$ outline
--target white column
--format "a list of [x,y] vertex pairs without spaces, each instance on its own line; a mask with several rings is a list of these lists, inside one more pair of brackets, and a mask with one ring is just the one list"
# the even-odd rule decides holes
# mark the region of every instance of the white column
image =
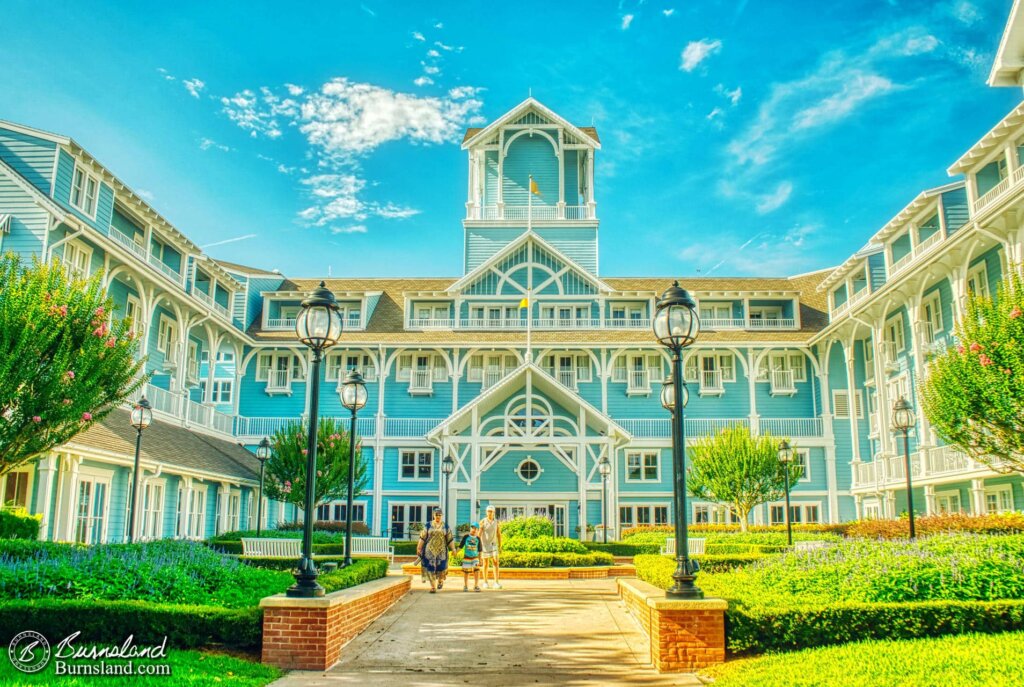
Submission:
[[857,520],[863,519],[863,497],[860,495],[854,495],[855,511],[855,516]]
[[189,538],[191,513],[192,483],[192,478],[188,476],[181,477],[181,493],[180,497],[182,501],[180,506],[181,516],[181,528],[180,537],[185,539]]
[[[921,410],[920,395],[914,393],[917,387],[923,380],[925,375],[924,356],[919,329],[921,313],[921,297],[915,296],[907,304],[908,313],[911,325],[912,341],[912,354],[914,358],[914,377],[913,382],[910,386],[912,393],[916,398],[906,400],[913,403],[918,424],[918,442],[919,452],[922,445],[928,446],[931,435],[931,426],[926,416]],[[922,470],[927,469],[922,457]]]
[[[859,427],[857,413],[855,375],[855,342],[851,340],[850,345],[844,347],[844,358],[846,369],[850,427],[851,431],[851,439],[852,461],[856,463],[861,462],[861,454],[859,444]],[[865,398],[862,404],[863,412],[867,413],[867,399]]]
[[984,484],[984,479],[978,478],[971,480],[972,512],[976,515],[980,515],[985,513]]
[[[890,431],[890,414],[892,403],[888,396],[887,374],[884,369],[883,354],[878,353],[874,356],[877,404],[877,416],[879,431],[879,441],[881,452],[886,455],[892,454],[892,437]],[[874,325],[872,332],[872,341],[878,351],[882,350],[880,344],[883,340],[883,324],[879,322]]]
[[230,484],[221,482],[218,487],[218,493],[220,497],[219,511],[218,515],[219,523],[219,528],[215,528],[215,534],[218,535],[226,531],[228,512],[228,505],[230,493]]
[[937,511],[935,489],[933,485],[924,485],[925,507],[925,515],[934,515]]
[[56,474],[59,457],[55,454],[48,454],[40,460],[36,478],[35,490],[36,494],[37,513],[41,514],[41,519],[39,532],[41,540],[51,539],[49,529],[51,523],[50,512],[53,501],[53,485]]
[[60,529],[55,531],[54,540],[61,541],[74,541],[75,509],[77,502],[77,486],[80,466],[82,460],[80,456],[67,455],[64,460],[63,478],[60,492],[58,494],[57,508],[55,513],[56,525]]
[[[757,370],[756,361],[759,354],[752,350],[748,350],[748,361],[747,370],[748,392],[750,401],[749,418],[751,432],[759,434],[759,428],[758,424],[759,416],[757,412],[756,393],[756,382]],[[761,354],[766,354],[766,351],[762,351]]]

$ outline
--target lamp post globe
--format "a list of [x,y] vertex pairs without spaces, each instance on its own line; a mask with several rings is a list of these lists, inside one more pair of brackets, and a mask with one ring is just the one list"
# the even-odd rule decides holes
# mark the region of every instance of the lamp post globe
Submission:
[[669,390],[662,389],[662,405],[671,412],[672,442],[673,483],[676,554],[677,567],[672,576],[675,583],[665,592],[668,596],[676,598],[697,599],[703,598],[704,594],[694,583],[697,567],[689,557],[688,546],[685,461],[685,407],[688,397],[682,377],[682,350],[694,343],[700,331],[700,322],[694,299],[676,281],[663,294],[657,303],[652,321],[653,332],[658,341],[671,351],[671,382]]
[[[663,380],[660,399],[662,406],[674,414],[675,408],[675,385],[671,376]],[[689,396],[687,384],[683,383],[682,388],[683,405],[684,409],[688,404]]]
[[608,531],[609,527],[608,514],[608,509],[607,486],[609,477],[611,473],[611,465],[606,454],[600,460],[598,466],[600,474],[602,478],[602,500],[603,512],[602,516],[603,524],[603,539],[604,543],[608,543]]
[[310,396],[309,426],[307,444],[306,489],[304,504],[304,520],[302,554],[295,576],[297,582],[285,592],[289,597],[315,597],[324,595],[325,590],[317,581],[317,572],[312,555],[312,537],[315,514],[315,489],[317,454],[317,441],[320,368],[324,351],[338,343],[343,330],[343,321],[334,295],[326,286],[323,281],[302,301],[295,325],[297,338],[312,351],[312,368],[309,376]]
[[357,411],[365,407],[367,400],[367,393],[364,380],[360,372],[352,368],[347,374],[341,388],[341,401],[343,406],[351,412],[349,441],[348,481],[346,511],[345,560],[345,567],[352,564],[351,552],[352,520],[354,489],[356,434]]
[[454,473],[455,467],[455,462],[451,456],[445,456],[442,462],[442,472],[444,476],[444,494],[443,505],[444,513],[448,516],[449,498],[449,483],[451,475]]
[[787,531],[787,540],[788,546],[792,546],[792,533],[790,513],[790,483],[789,476],[790,464],[793,460],[794,452],[788,441],[784,439],[780,444],[778,448],[778,460],[783,465],[783,469],[785,482],[785,520]]
[[904,458],[907,490],[907,503],[909,523],[909,534],[911,539],[916,538],[912,485],[912,466],[909,451],[909,432],[915,427],[916,419],[913,407],[905,397],[901,397],[894,404],[891,421],[892,426],[895,431],[902,433],[903,437]]
[[152,407],[143,395],[130,412],[130,423],[137,431],[132,483],[132,489],[129,504],[129,524],[127,542],[133,542],[135,538],[137,514],[142,432],[152,424]]
[[259,491],[257,505],[257,523],[256,527],[258,539],[261,535],[263,510],[263,498],[265,467],[266,462],[271,456],[271,444],[268,438],[264,437],[258,444],[255,454],[260,464],[260,474]]

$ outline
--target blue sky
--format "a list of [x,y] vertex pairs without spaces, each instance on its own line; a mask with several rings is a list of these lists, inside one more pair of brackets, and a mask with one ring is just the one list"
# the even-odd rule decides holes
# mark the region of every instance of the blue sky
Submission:
[[500,116],[530,94],[571,121],[598,127],[604,147],[598,154],[596,180],[603,276],[798,274],[840,263],[922,189],[949,182],[944,169],[1021,100],[1018,89],[992,89],[983,84],[1009,10],[1009,0],[851,2],[690,1],[514,3],[499,9],[492,3],[361,2],[313,4],[283,14],[271,3],[125,3],[102,11],[84,3],[6,2],[0,53],[0,117],[72,136],[213,256],[281,271],[296,276],[459,276],[467,162],[458,145],[465,127]]

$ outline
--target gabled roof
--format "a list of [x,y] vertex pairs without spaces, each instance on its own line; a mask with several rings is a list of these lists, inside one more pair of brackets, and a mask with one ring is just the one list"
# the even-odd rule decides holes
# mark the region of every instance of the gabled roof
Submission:
[[259,276],[278,277],[284,279],[284,276],[278,272],[243,265],[225,260],[210,258],[216,262],[224,269],[228,271],[249,276]]
[[1024,122],[1024,101],[1018,105],[966,152],[952,165],[947,170],[948,174],[953,175],[965,173],[1000,146],[1011,135],[1016,132],[1017,128]]
[[574,392],[561,384],[533,362],[524,362],[497,384],[478,396],[428,433],[425,439],[435,442],[445,435],[461,432],[471,424],[474,409],[480,410],[482,415],[498,405],[515,391],[529,383],[563,406],[584,408],[588,418],[594,418],[598,420],[602,429],[620,443],[625,443],[632,439],[632,435],[612,419]]
[[1014,0],[991,69],[987,82],[991,86],[1008,86],[1017,87],[1021,86],[1020,80],[1021,72],[1024,68],[1024,13],[1021,8],[1021,0]]
[[534,110],[581,139],[591,141],[595,149],[600,149],[601,145],[594,127],[578,127],[572,124],[533,98],[529,97],[485,127],[467,130],[462,143],[462,149],[467,149],[479,142],[486,139],[504,125],[521,116],[530,110]]
[[531,230],[527,230],[518,237],[447,288],[448,293],[458,292],[486,273],[495,264],[514,252],[527,242],[532,241],[564,262],[600,291],[611,292],[613,289]]

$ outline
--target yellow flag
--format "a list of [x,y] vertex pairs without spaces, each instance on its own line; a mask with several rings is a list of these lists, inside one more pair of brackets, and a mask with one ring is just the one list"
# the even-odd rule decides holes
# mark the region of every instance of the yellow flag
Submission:
[[529,180],[530,186],[530,192],[537,195],[541,195],[537,184],[535,180],[531,176]]
[[529,303],[528,298],[524,298],[520,301],[519,305],[519,309],[524,309],[529,307]]

